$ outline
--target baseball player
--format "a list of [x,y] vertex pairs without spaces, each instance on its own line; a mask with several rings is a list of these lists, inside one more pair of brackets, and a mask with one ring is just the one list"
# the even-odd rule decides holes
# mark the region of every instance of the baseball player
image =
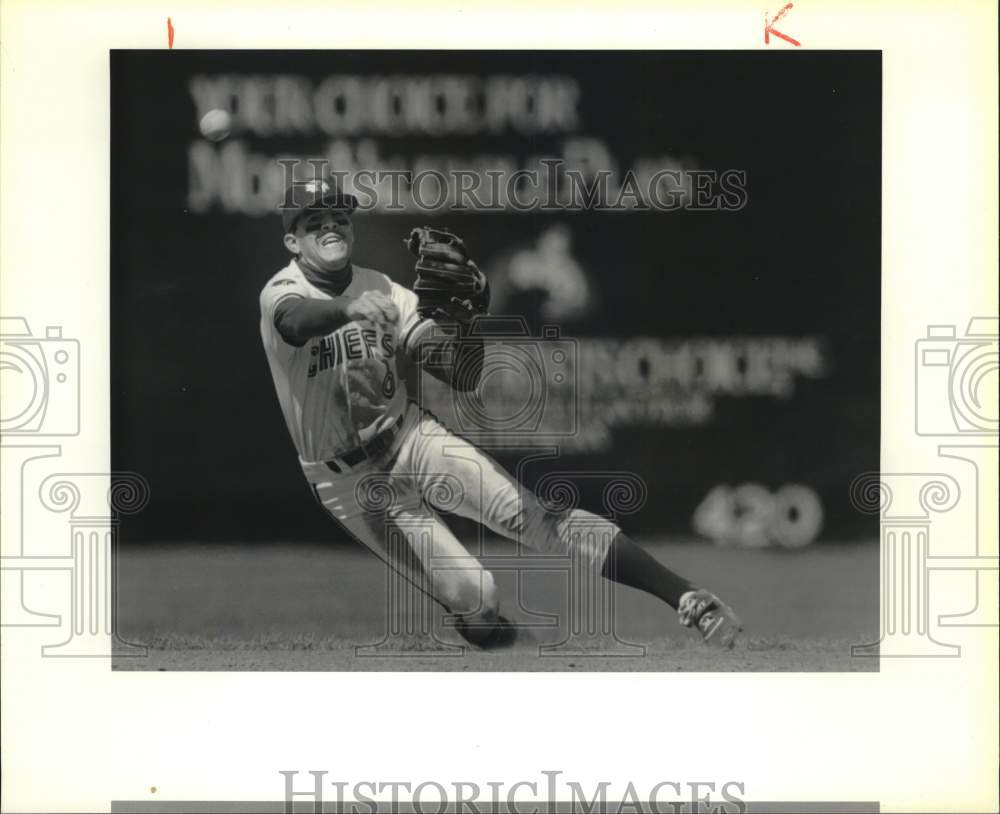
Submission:
[[742,627],[736,615],[717,597],[668,570],[609,521],[579,509],[550,511],[485,453],[451,432],[409,398],[399,373],[411,363],[460,391],[474,391],[482,373],[483,343],[469,328],[488,308],[490,287],[458,238],[441,230],[415,229],[407,245],[418,258],[413,291],[393,282],[384,274],[352,263],[355,238],[351,216],[357,205],[353,195],[342,194],[333,176],[291,186],[282,205],[284,244],[293,258],[266,283],[260,295],[261,336],[280,405],[307,482],[325,511],[353,537],[430,595],[456,618],[456,628],[468,642],[486,649],[510,645],[517,631],[501,614],[493,577],[463,546],[437,513],[443,509],[481,523],[494,532],[548,554],[568,554],[616,582],[648,592],[677,610],[680,624],[697,629],[708,643],[729,647]]

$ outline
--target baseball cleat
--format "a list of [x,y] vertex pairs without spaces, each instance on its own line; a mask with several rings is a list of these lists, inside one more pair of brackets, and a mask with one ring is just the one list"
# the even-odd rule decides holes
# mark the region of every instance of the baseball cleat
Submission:
[[462,617],[458,617],[455,624],[456,629],[467,642],[483,650],[497,650],[513,646],[517,642],[518,633],[517,628],[506,618],[501,615],[492,623],[488,624],[478,623],[471,623]]
[[679,620],[682,626],[697,628],[706,643],[723,649],[732,648],[738,635],[742,630],[742,623],[735,613],[716,596],[705,589],[694,589],[682,595],[678,609]]

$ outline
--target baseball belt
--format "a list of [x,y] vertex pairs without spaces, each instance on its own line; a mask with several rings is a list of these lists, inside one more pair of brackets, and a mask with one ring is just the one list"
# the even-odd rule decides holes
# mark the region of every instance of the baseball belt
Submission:
[[405,412],[389,427],[379,433],[366,443],[335,458],[324,462],[327,467],[332,471],[339,474],[343,473],[342,465],[351,469],[366,460],[377,457],[389,451],[401,428]]

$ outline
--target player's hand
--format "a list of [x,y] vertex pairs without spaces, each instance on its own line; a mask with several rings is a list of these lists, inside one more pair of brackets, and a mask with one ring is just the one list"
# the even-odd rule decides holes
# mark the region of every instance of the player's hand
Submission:
[[351,321],[370,322],[380,326],[384,330],[388,330],[398,322],[399,316],[399,311],[389,297],[379,292],[367,291],[355,298],[350,298],[344,311]]

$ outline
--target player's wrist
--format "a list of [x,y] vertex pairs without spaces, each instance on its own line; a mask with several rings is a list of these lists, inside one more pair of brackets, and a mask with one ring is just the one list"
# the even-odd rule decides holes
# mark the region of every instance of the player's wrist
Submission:
[[418,317],[403,331],[402,344],[404,353],[408,358],[416,360],[420,358],[420,348],[431,336],[435,329],[435,322],[428,317]]
[[353,320],[357,315],[353,313],[353,308],[356,304],[356,298],[342,295],[336,296],[329,300],[327,306],[332,319],[336,321],[338,327]]

